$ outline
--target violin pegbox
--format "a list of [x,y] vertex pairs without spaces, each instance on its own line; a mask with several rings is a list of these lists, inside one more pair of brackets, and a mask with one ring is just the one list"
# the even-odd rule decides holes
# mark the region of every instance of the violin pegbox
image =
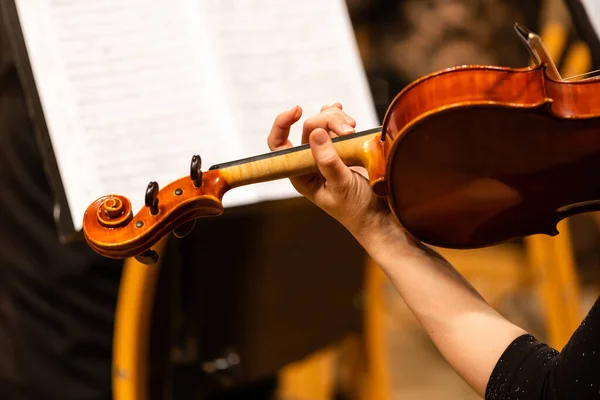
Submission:
[[[203,182],[202,161],[200,155],[194,155],[191,160],[190,167],[190,178],[194,188],[203,188]],[[193,229],[195,225],[195,219],[191,219],[183,223],[176,228],[172,232],[175,237],[180,239],[186,237]],[[204,198],[203,202],[207,203],[207,214],[206,216],[215,214],[214,208],[221,209],[218,213],[222,212],[222,205],[220,201],[212,207],[210,206],[210,199]],[[211,207],[214,211],[209,211]],[[206,187],[202,189],[207,189]]]
[[[150,209],[150,215],[157,215],[159,211],[158,205],[159,201],[158,197],[159,191],[159,186],[157,182],[151,181],[147,187],[145,197],[145,206]],[[195,219],[182,224],[173,230],[174,237],[182,238],[188,235],[192,230],[195,224]],[[136,257],[141,262],[147,264],[156,262],[155,256],[150,249],[147,253]],[[193,159],[192,162],[192,168],[201,175],[200,166],[197,165],[197,161]],[[177,196],[181,195],[181,189],[176,189],[174,193]],[[198,176],[197,172],[195,176]],[[196,157],[200,156],[193,156]]]
[[171,232],[178,238],[183,238],[191,232],[195,224],[195,219],[218,216],[223,213],[222,197],[229,187],[226,177],[218,170],[201,171],[202,161],[200,155],[194,155],[191,160],[189,176],[184,176],[159,189],[158,182],[151,181],[146,187],[144,197],[144,205],[134,216],[131,202],[124,196],[113,194],[101,197],[89,206],[84,215],[83,228],[86,241],[99,254],[114,258],[136,257],[140,262],[153,264],[157,261],[157,255],[150,249],[163,236]]

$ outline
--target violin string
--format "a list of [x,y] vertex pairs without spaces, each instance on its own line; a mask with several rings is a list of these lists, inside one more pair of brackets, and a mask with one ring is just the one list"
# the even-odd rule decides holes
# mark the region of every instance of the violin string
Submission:
[[[598,70],[591,71],[584,73],[572,76],[567,78],[564,78],[561,80],[565,81],[584,76],[593,75],[600,73],[600,69],[596,69]],[[587,78],[588,79],[592,77]]]

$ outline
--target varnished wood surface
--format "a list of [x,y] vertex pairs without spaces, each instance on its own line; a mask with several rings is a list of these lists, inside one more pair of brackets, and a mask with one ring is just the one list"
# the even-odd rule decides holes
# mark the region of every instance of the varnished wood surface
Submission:
[[569,83],[548,81],[546,87],[546,93],[548,98],[552,100],[551,109],[552,113],[562,118],[574,119],[595,118],[600,114],[600,81],[597,77],[593,79],[570,82]]
[[[136,399],[145,400],[149,399],[148,393],[150,388],[148,367],[150,363],[150,329],[152,322],[155,290],[159,273],[160,264],[144,265],[132,258],[125,260],[119,291],[119,295],[115,312],[115,321],[112,358],[112,383],[114,400],[125,400]],[[161,255],[168,239],[163,238],[158,244],[156,249]]]
[[[287,153],[281,156],[266,158],[221,169],[218,171],[228,183],[230,188],[291,177],[299,175],[318,172],[317,166],[310,149]],[[372,164],[371,159],[373,155],[370,144],[373,140],[377,140],[379,133],[373,133],[368,135],[361,136],[334,143],[337,152],[346,165],[367,167]],[[383,158],[380,163],[384,163]]]
[[[386,136],[395,140],[409,124],[413,123],[449,108],[464,108],[476,105],[490,105],[494,104],[506,107],[535,107],[545,103],[546,98],[544,94],[544,71],[541,67],[533,68],[514,69],[486,66],[464,66],[449,69],[423,77],[409,85],[397,95],[391,104],[386,115],[382,128]],[[449,125],[446,130],[453,129]]]
[[[565,216],[600,208],[600,184],[594,172],[600,165],[600,133],[598,120],[558,121],[541,109],[513,111],[498,107],[476,107],[466,110],[455,110],[437,114],[423,121],[412,130],[406,130],[393,155],[390,185],[395,190],[390,197],[396,215],[408,230],[424,241],[442,247],[462,247],[466,244],[476,247],[498,243],[513,238],[541,233],[551,235],[557,234],[556,225]],[[449,126],[455,127],[451,132],[444,129]],[[494,121],[492,125],[485,122]]]
[[[568,215],[600,209],[600,190],[591,172],[598,169],[600,156],[600,80],[569,82],[550,79],[546,66],[551,62],[542,45],[538,44],[533,51],[545,64],[524,68],[505,68],[493,66],[463,66],[432,73],[408,85],[392,102],[383,121],[382,132],[348,138],[334,144],[347,165],[360,165],[368,168],[372,188],[377,194],[387,196],[390,207],[403,226],[419,240],[435,246],[453,248],[474,248],[493,245],[518,237],[536,234],[557,235],[556,224]],[[195,218],[220,215],[223,211],[221,200],[226,191],[236,187],[318,171],[309,148],[288,150],[207,171],[199,188],[194,187],[189,178],[181,178],[159,191],[158,215],[152,215],[146,206],[134,217],[114,211],[111,197],[104,197],[90,206],[84,217],[84,230],[86,238],[94,250],[108,257],[124,257],[139,254],[181,224]],[[184,194],[173,196],[175,189],[182,189]],[[580,180],[575,186],[573,176]],[[128,199],[118,198],[126,205]]]
[[390,207],[406,229],[420,240],[433,245],[450,248],[477,248],[501,243],[515,238],[537,234],[556,235],[558,222],[567,216],[600,209],[600,186],[593,173],[600,165],[600,91],[595,89],[600,81],[558,82],[548,79],[542,66],[517,69],[471,66],[452,69],[428,76],[408,87],[398,95],[390,107],[382,128],[386,137],[395,140],[386,159]]

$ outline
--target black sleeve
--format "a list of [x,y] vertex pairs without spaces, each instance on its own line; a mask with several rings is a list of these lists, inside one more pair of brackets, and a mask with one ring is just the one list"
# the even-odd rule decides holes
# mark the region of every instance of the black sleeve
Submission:
[[549,400],[578,399],[576,400],[600,399],[600,297],[561,352],[556,350],[541,342],[531,335],[523,335],[514,340],[502,355],[494,369],[488,383],[485,396],[486,400],[510,400],[514,399]]

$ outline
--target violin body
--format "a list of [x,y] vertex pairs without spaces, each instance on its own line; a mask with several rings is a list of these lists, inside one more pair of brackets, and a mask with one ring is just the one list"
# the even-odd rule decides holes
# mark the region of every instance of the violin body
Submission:
[[[381,128],[334,139],[334,145],[345,164],[366,167],[374,194],[386,197],[392,212],[405,229],[418,240],[434,246],[468,249],[494,245],[514,238],[537,234],[557,235],[557,222],[570,215],[600,209],[600,179],[594,175],[600,168],[600,80],[565,82],[549,76],[546,63],[524,68],[506,68],[490,66],[463,66],[432,73],[410,84],[390,104]],[[108,257],[121,258],[140,255],[173,230],[198,218],[219,215],[223,212],[222,199],[226,192],[239,186],[318,171],[308,147],[306,145],[214,166],[204,173],[193,159],[190,175],[173,182],[159,191],[156,184],[149,185],[145,205],[134,217],[128,199],[118,195],[104,196],[90,205],[84,217],[83,227],[86,240],[95,251]]]
[[386,139],[394,142],[387,156],[387,194],[390,207],[402,225],[419,240],[432,245],[450,248],[474,248],[494,245],[514,238],[537,234],[557,235],[557,222],[570,215],[600,209],[600,179],[596,176],[600,163],[600,81],[560,82],[548,78],[543,67],[539,65],[531,68],[517,69],[486,67],[468,67],[451,69],[425,77],[406,88],[391,104],[382,127]]

